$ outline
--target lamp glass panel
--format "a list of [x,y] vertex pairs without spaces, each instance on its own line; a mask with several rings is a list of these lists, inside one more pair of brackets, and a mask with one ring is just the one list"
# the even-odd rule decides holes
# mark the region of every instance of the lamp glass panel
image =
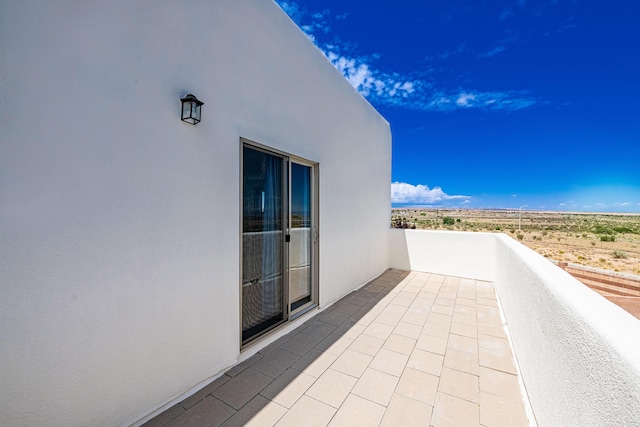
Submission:
[[182,107],[182,118],[185,119],[189,118],[190,117],[191,105],[193,103],[189,102],[183,102]]

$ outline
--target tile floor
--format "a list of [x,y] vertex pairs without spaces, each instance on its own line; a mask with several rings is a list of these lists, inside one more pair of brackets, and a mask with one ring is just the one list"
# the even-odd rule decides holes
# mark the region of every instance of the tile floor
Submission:
[[145,426],[335,426],[529,426],[511,351],[497,304],[493,285],[488,282],[424,273],[389,270],[381,276],[338,302],[236,367],[197,393],[152,419]]

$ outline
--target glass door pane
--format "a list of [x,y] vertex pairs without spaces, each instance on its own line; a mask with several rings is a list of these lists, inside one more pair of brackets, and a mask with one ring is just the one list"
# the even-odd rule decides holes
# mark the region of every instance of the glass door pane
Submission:
[[298,163],[291,162],[290,205],[290,223],[289,270],[289,298],[292,313],[312,300],[312,247],[313,243],[312,228],[312,168]]
[[285,161],[284,157],[249,147],[243,146],[243,179],[242,186],[243,192],[242,257],[242,341],[245,343],[285,320],[284,285],[284,243],[286,222],[284,218],[286,198],[284,188],[286,177]]

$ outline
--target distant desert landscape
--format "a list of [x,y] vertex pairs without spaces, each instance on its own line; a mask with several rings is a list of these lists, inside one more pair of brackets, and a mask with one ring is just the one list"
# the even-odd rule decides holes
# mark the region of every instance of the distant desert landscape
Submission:
[[437,230],[451,230],[477,232],[496,232],[503,233],[519,241],[547,258],[560,262],[565,262],[627,274],[640,275],[640,214],[587,213],[520,210],[484,210],[417,208],[392,208],[392,227]]

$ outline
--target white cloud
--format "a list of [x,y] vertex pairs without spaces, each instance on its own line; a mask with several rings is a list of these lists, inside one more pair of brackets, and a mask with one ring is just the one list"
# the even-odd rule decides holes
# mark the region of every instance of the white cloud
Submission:
[[439,187],[430,188],[427,186],[422,184],[414,185],[402,182],[395,182],[391,184],[391,195],[392,203],[427,205],[436,204],[444,201],[457,199],[462,200],[462,203],[469,203],[470,196],[458,195],[448,195]]
[[460,90],[460,91],[450,93],[438,92],[422,102],[420,109],[436,111],[451,111],[455,109],[468,109],[473,108],[491,110],[502,110],[513,111],[529,107],[537,103],[534,99],[527,97],[526,93],[520,91],[486,92]]
[[394,77],[372,69],[369,65],[360,60],[342,55],[331,50],[327,51],[323,51],[329,60],[345,77],[353,87],[366,97],[371,97],[392,103],[397,98],[408,98],[415,90],[416,83],[408,80],[399,80]]
[[614,206],[618,206],[623,207],[628,206],[631,204],[628,202],[618,202],[614,203]]
[[[294,1],[277,1],[280,6],[298,25],[301,29],[358,92],[375,104],[392,105],[420,111],[452,111],[462,109],[500,110],[512,111],[530,107],[538,102],[521,91],[506,91],[484,92],[472,90],[433,90],[431,82],[377,69],[372,63],[378,58],[375,54],[369,57],[353,55],[353,46],[346,43],[323,44],[319,39],[322,35],[330,33],[329,19],[331,15],[328,10],[312,13],[304,10]],[[490,57],[504,51],[505,47],[500,45],[484,54],[484,57]],[[446,57],[452,54],[465,52],[468,48],[463,44],[453,51],[440,55]],[[347,18],[346,13],[332,18],[338,20]]]
[[486,52],[477,55],[481,58],[489,58],[501,53],[506,50],[506,46],[499,45]]

